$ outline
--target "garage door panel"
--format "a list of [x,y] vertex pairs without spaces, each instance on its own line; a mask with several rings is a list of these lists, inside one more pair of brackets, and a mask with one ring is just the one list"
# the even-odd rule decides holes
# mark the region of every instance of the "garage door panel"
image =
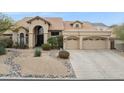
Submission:
[[84,40],[82,46],[83,44],[83,49],[106,49],[106,40]]
[[74,49],[79,49],[79,40],[75,40],[71,39],[73,40],[67,40],[66,43],[66,49],[71,49],[69,50]]

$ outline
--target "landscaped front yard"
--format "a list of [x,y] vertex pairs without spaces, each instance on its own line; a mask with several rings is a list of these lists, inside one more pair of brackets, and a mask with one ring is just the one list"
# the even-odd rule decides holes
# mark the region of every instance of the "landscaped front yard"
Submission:
[[[8,49],[11,51],[7,53],[7,55],[0,56],[0,67],[3,67],[1,68],[2,69],[0,74],[4,74],[3,76],[11,77],[28,78],[55,78],[59,79],[70,78],[75,78],[75,74],[70,63],[68,59],[63,59],[57,58],[57,56],[58,50],[44,51],[43,50],[40,57],[34,57],[34,49],[17,49]],[[7,61],[13,61],[11,62],[6,62],[9,57],[9,60]]]

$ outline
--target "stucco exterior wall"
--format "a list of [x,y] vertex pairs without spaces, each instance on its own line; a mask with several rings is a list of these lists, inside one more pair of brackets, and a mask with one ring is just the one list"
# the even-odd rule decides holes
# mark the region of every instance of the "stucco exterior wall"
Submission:
[[12,41],[13,39],[13,44],[14,46],[17,42],[18,41],[17,32],[13,32]]

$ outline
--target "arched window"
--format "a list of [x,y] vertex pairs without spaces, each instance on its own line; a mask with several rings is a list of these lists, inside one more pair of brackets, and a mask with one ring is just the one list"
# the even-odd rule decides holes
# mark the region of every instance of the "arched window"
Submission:
[[24,33],[20,33],[20,38],[24,38]]
[[79,24],[75,24],[77,25],[74,27],[79,28]]
[[24,45],[24,33],[20,33],[20,47],[23,47]]

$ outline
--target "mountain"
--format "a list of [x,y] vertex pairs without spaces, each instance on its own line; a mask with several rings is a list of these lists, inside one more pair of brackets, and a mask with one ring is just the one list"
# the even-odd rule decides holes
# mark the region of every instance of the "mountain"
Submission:
[[92,23],[92,25],[96,26],[105,27],[110,27],[108,26],[103,23]]

